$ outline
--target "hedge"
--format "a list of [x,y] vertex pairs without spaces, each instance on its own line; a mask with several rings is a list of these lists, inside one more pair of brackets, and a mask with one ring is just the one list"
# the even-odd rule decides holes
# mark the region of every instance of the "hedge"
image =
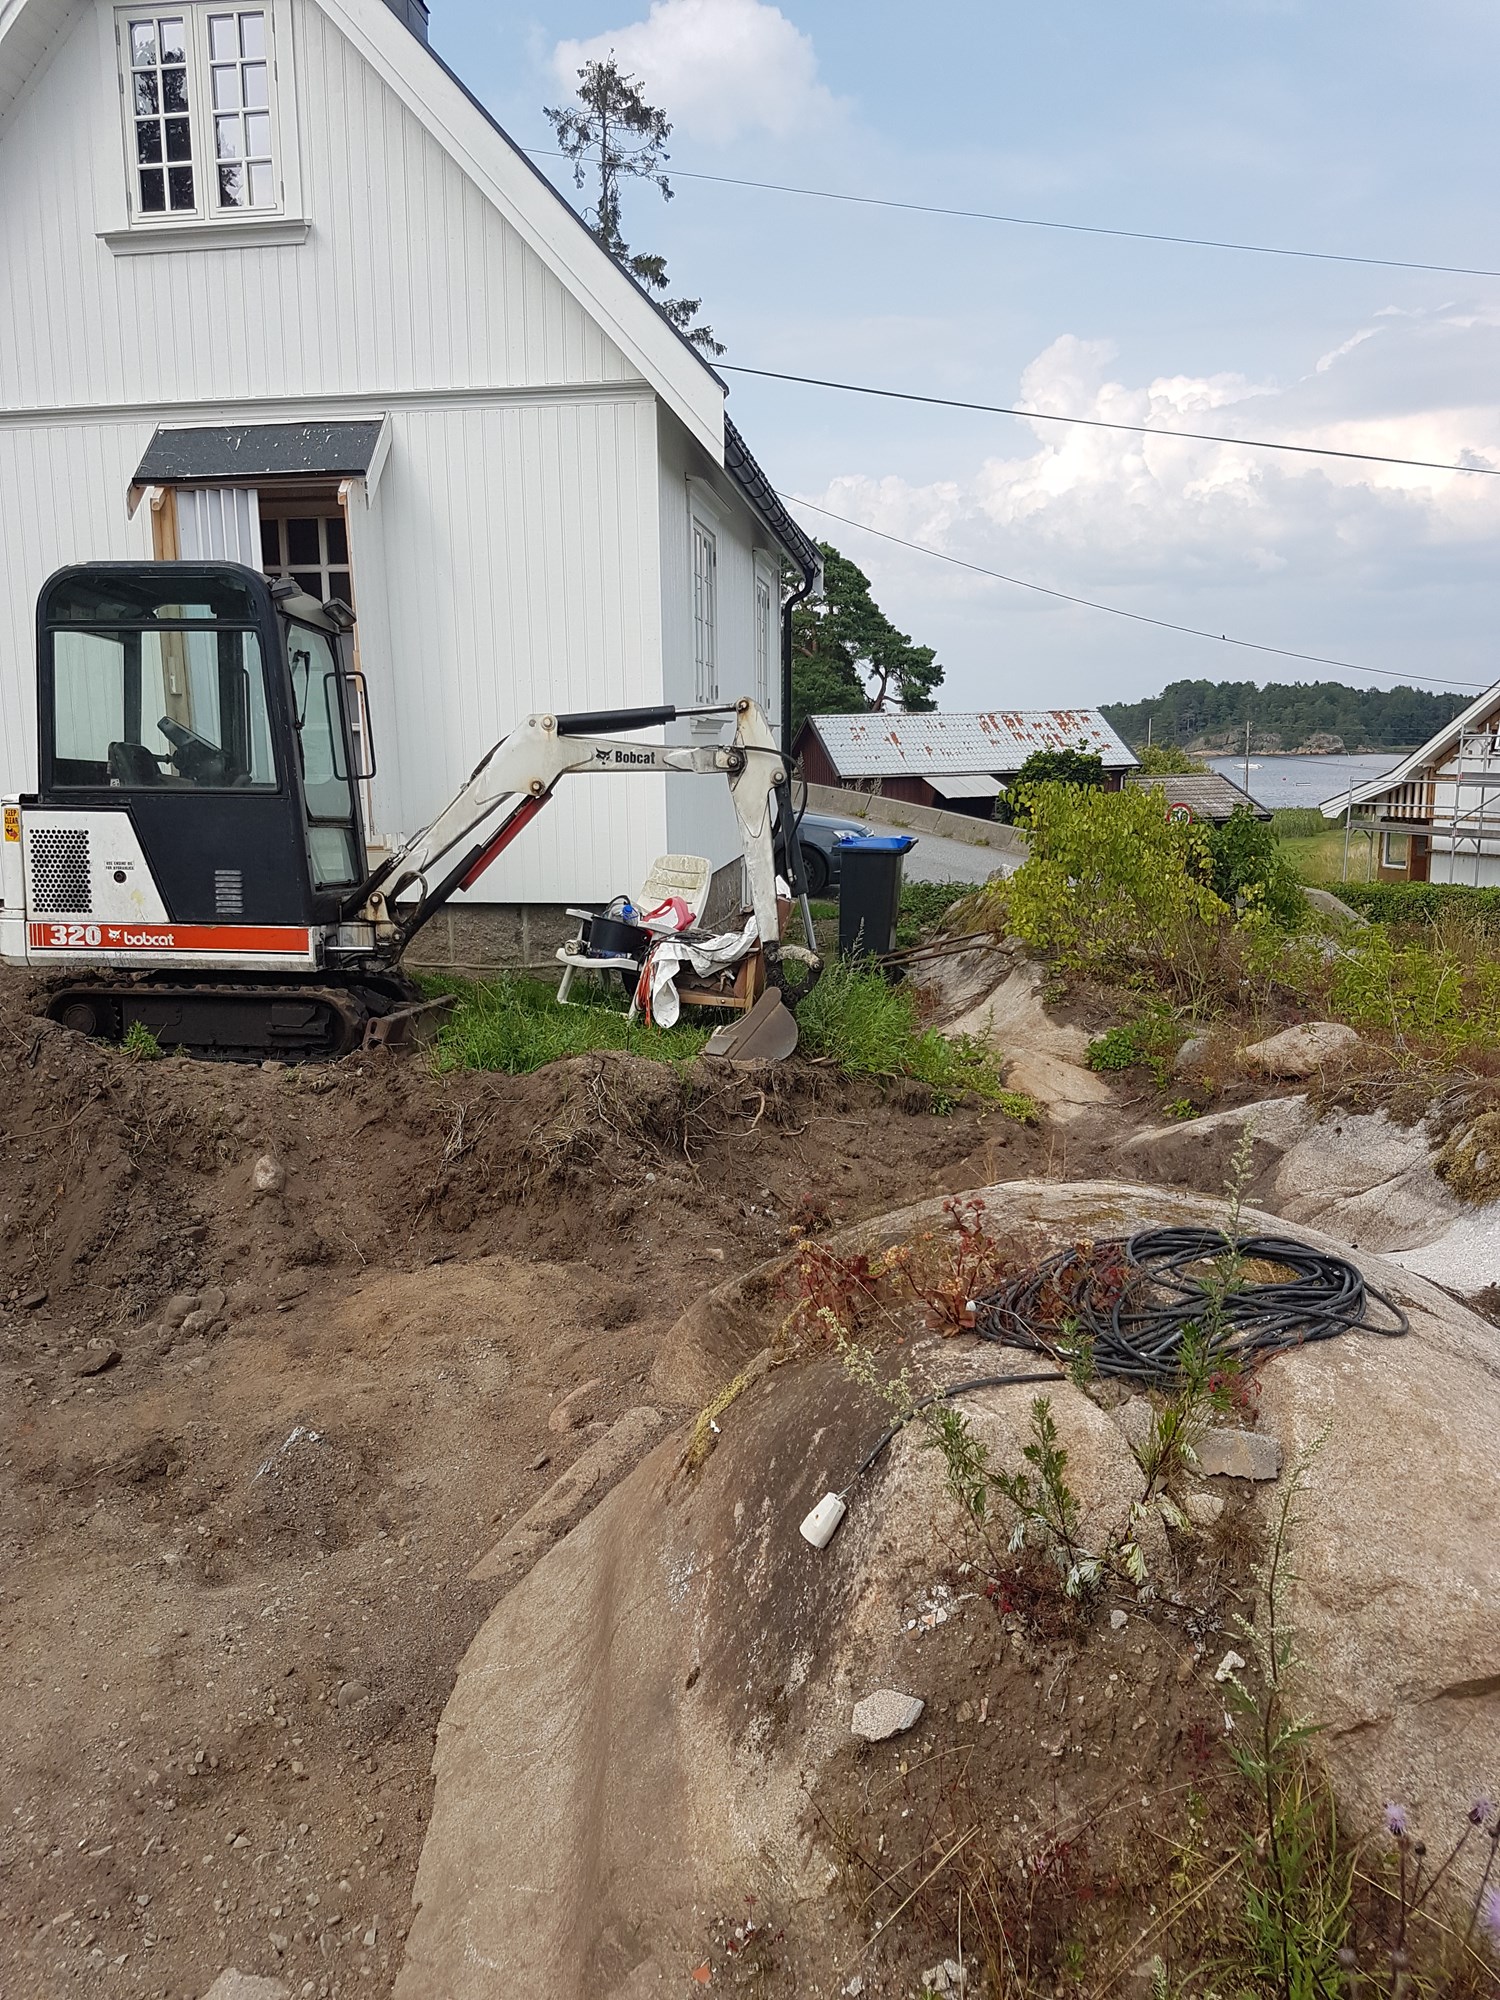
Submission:
[[1477,887],[1461,884],[1382,882],[1332,884],[1334,893],[1357,912],[1375,921],[1430,925],[1446,914],[1472,914],[1500,924],[1500,887]]

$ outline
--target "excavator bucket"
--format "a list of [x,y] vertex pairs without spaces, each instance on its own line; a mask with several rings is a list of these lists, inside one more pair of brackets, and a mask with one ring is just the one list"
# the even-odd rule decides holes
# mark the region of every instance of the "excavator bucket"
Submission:
[[737,1020],[716,1028],[705,1046],[705,1054],[737,1061],[782,1061],[792,1054],[798,1043],[798,1025],[795,1017],[784,1004],[779,989],[770,988]]

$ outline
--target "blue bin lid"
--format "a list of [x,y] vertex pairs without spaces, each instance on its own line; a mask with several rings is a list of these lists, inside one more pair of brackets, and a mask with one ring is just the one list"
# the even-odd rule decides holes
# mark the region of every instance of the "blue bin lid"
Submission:
[[842,842],[840,846],[841,853],[846,854],[856,851],[904,853],[916,844],[916,836],[892,834],[888,835],[861,835]]

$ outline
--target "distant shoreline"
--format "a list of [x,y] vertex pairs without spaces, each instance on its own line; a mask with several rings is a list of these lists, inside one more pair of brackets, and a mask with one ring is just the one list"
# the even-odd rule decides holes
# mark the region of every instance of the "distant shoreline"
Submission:
[[[1370,746],[1351,749],[1329,750],[1300,746],[1294,749],[1260,750],[1252,746],[1249,754],[1252,760],[1274,757],[1304,757],[1324,759],[1335,759],[1343,757],[1363,757],[1388,756],[1394,759],[1412,754],[1420,745]],[[1242,747],[1216,748],[1203,748],[1188,746],[1185,754],[1200,759],[1243,760],[1245,753]]]

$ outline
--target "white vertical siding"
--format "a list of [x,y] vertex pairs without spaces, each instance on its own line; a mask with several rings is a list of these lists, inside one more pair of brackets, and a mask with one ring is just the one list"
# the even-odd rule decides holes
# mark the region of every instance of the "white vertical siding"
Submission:
[[[372,509],[352,508],[361,654],[369,684],[379,771],[374,787],[375,826],[386,838],[409,833],[429,821],[491,744],[531,712],[637,705],[661,699],[657,562],[655,406],[642,399],[402,412],[396,416],[390,458]],[[638,887],[652,859],[669,847],[662,777],[565,779],[535,825],[494,865],[477,894],[484,902],[597,899]]]
[[148,508],[127,520],[124,494],[153,428],[148,421],[104,426],[0,426],[0,791],[28,790],[36,785],[35,616],[39,588],[52,572],[68,563],[117,557],[149,558],[152,551]]
[[[767,540],[754,517],[674,417],[660,411],[659,497],[663,699],[687,707],[695,700],[691,524],[695,491],[703,518],[714,527],[717,549],[718,684],[721,701],[755,693],[755,550]],[[706,855],[719,867],[740,853],[738,828],[726,787],[706,782],[676,784],[667,797],[668,830],[672,850]],[[711,728],[696,736],[687,724],[674,731],[677,740],[707,742],[718,733]],[[779,688],[779,668],[773,671],[773,698]],[[780,700],[775,698],[771,720],[775,727]]]
[[119,98],[93,11],[86,9],[5,122],[0,162],[0,409],[40,409],[409,390],[620,382],[637,378],[625,356],[311,0],[296,0],[294,12],[303,205],[312,227],[305,243],[116,256],[96,235],[104,212],[93,185],[95,171],[124,171],[119,149],[94,147],[100,119],[119,123]]
[[241,563],[259,572],[263,566],[259,508],[254,490],[244,488],[187,488],[176,495],[179,555],[184,559],[224,560]]

